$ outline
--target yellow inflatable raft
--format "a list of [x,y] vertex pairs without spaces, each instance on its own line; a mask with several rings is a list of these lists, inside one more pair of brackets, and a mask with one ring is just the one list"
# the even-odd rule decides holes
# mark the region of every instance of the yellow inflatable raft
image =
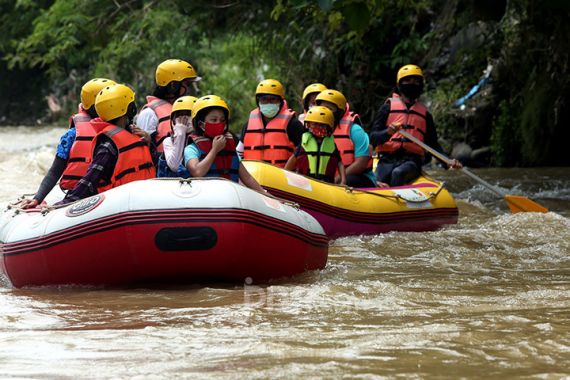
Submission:
[[382,189],[377,188],[367,189],[349,188],[331,184],[309,178],[260,161],[242,160],[243,163],[254,178],[273,195],[298,203],[302,209],[314,216],[321,224],[328,236],[332,238],[349,235],[374,234],[392,231],[426,231],[435,230],[443,225],[457,223],[458,211],[455,201],[448,191],[438,182],[425,176],[420,177],[411,185]]

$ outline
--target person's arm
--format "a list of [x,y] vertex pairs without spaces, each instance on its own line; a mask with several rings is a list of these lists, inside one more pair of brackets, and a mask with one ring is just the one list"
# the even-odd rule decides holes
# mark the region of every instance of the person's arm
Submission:
[[214,138],[212,143],[212,147],[210,151],[201,161],[199,158],[195,157],[190,158],[187,162],[187,167],[192,177],[202,177],[206,175],[214,162],[215,158],[220,151],[223,150],[226,144],[226,137],[223,135],[219,135]]
[[54,188],[58,181],[61,177],[67,166],[68,161],[63,159],[56,155],[48,172],[42,181],[35,196],[33,198],[40,203],[44,200],[48,193]]
[[263,189],[255,179],[247,170],[244,165],[240,162],[238,172],[240,181],[246,186],[251,189],[263,193],[267,192],[265,191],[267,190]]
[[46,175],[43,179],[36,193],[32,199],[24,199],[22,202],[20,207],[23,209],[27,209],[36,207],[44,200],[47,195],[55,186],[57,182],[63,173],[67,165],[67,160],[63,160],[63,159],[56,155],[52,164]]
[[349,175],[359,175],[363,173],[367,168],[368,164],[368,161],[371,159],[368,157],[357,157],[354,162],[344,169],[346,169],[346,174]]
[[370,134],[370,142],[374,148],[375,147],[384,143],[389,140],[391,136],[388,132],[389,132],[386,125],[390,111],[390,107],[389,103],[384,103],[380,108],[373,122]]
[[361,126],[357,124],[353,124],[350,131],[350,137],[353,143],[354,147],[354,153],[355,159],[353,163],[346,167],[346,175],[359,175],[363,173],[367,168],[369,162],[372,158],[370,154],[369,143],[369,138],[365,131],[363,130]]
[[55,205],[61,205],[73,202],[94,195],[98,193],[97,187],[101,181],[105,181],[110,182],[118,157],[118,152],[114,144],[107,138],[101,135],[101,141],[97,146],[94,155],[93,160],[87,171],[86,175],[80,179],[74,189],[67,193],[64,199]]
[[288,160],[284,168],[284,169],[292,171],[297,171],[296,169],[297,162],[297,158],[301,152],[301,148],[302,149],[301,145],[298,145],[291,156]]
[[76,137],[76,131],[72,117],[70,120],[70,128],[61,136],[60,141],[56,149],[56,155],[48,172],[42,181],[33,199],[27,199],[23,201],[21,207],[24,209],[35,207],[43,201],[49,192],[53,189],[64,172],[67,165],[71,150]]
[[295,156],[296,155],[291,155],[286,164],[284,168],[285,170],[294,171],[295,171],[296,167],[297,160]]
[[340,180],[339,184],[342,185],[346,185],[346,172],[344,164],[343,165],[342,161],[339,161],[338,165],[338,169],[340,177]]
[[176,172],[183,160],[183,152],[185,147],[188,128],[187,124],[177,123],[173,126],[173,132],[172,136],[166,138],[163,142],[164,151],[165,159],[170,170]]
[[289,122],[288,126],[287,127],[287,134],[289,139],[293,144],[295,147],[299,146],[302,140],[302,136],[305,131],[303,124],[295,117],[293,117]]

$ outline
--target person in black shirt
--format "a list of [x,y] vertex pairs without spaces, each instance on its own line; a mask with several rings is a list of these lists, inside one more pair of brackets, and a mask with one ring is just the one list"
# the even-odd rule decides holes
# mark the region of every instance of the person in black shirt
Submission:
[[[377,181],[388,186],[400,186],[412,182],[421,174],[421,168],[425,158],[425,153],[423,149],[397,132],[401,129],[422,141],[436,150],[443,153],[443,149],[438,142],[437,133],[431,113],[418,99],[423,91],[424,79],[422,70],[417,65],[406,65],[399,70],[397,76],[397,87],[392,94],[381,107],[374,120],[370,135],[371,144],[376,147],[380,158],[375,174]],[[452,160],[451,168],[462,168],[460,161]]]

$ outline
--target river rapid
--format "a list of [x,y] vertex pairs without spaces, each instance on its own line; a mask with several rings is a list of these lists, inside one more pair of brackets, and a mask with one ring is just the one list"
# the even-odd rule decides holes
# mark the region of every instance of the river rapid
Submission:
[[[473,172],[513,194],[522,194],[551,209],[547,214],[524,213],[510,214],[504,201],[457,172],[434,169],[427,173],[445,182],[458,201],[460,213],[459,223],[434,232],[385,234],[373,236],[343,238],[331,241],[327,269],[262,286],[209,284],[114,289],[65,287],[12,289],[4,278],[0,288],[0,378],[204,378],[208,379],[305,378],[534,378],[570,378],[570,170],[566,168],[536,168],[532,169],[481,169]],[[34,192],[52,161],[62,128],[0,127],[0,209],[22,194]]]

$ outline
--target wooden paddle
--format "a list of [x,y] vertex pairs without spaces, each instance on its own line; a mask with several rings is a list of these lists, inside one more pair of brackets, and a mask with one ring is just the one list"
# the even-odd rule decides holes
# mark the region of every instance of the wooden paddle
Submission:
[[[548,209],[526,197],[521,196],[509,195],[476,175],[464,167],[460,170],[468,176],[486,187],[498,195],[504,198],[512,213],[523,212],[540,212],[544,213],[548,212]],[[415,137],[399,128],[398,133],[399,133],[408,139],[412,141],[448,165],[451,165],[452,160],[424,143]]]

